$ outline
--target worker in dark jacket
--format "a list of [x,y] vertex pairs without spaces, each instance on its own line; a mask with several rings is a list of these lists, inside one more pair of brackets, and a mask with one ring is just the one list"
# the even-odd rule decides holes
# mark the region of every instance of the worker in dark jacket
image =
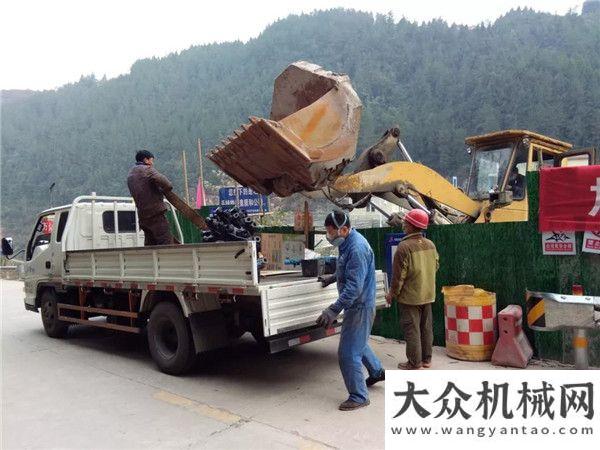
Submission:
[[[338,351],[339,366],[350,397],[340,405],[339,409],[345,411],[353,410],[369,405],[369,401],[367,387],[385,379],[385,372],[380,361],[368,345],[369,337],[375,316],[376,283],[374,254],[367,240],[357,231],[351,228],[349,216],[340,211],[333,211],[326,217],[327,240],[333,245],[339,247],[336,272],[338,295],[337,301],[324,310],[316,322],[328,329],[343,310],[344,314]],[[363,364],[366,368],[370,377],[365,380],[363,373]]]
[[130,169],[127,180],[128,187],[137,207],[140,227],[144,231],[145,239],[144,245],[168,245],[173,244],[173,237],[170,231],[169,223],[165,215],[167,207],[164,201],[164,193],[172,190],[173,186],[169,180],[154,168],[154,155],[146,150],[141,150],[136,153],[136,164]]

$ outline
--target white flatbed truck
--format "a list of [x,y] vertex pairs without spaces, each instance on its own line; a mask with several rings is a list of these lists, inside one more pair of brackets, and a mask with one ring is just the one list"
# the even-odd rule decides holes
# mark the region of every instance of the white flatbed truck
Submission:
[[[272,353],[337,334],[341,327],[341,319],[328,329],[316,326],[315,321],[321,311],[338,298],[335,283],[323,288],[317,278],[303,278],[299,272],[289,273],[265,272],[258,269],[256,241],[184,244],[177,216],[173,213],[181,245],[143,247],[144,238],[139,226],[135,205],[131,198],[90,195],[76,198],[72,204],[47,210],[39,214],[26,250],[26,262],[20,267],[25,286],[25,308],[40,313],[47,336],[58,338],[67,336],[69,326],[74,324],[94,326],[132,333],[141,333],[146,329],[150,353],[160,370],[172,374],[180,374],[188,370],[199,353],[227,346],[248,331]],[[384,306],[387,283],[385,274],[377,270],[377,305]]]

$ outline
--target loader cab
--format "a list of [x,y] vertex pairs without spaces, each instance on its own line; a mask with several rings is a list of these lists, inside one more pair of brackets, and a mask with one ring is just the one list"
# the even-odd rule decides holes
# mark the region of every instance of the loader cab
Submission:
[[482,213],[476,222],[503,222],[524,221],[528,219],[527,185],[526,180],[527,172],[537,171],[542,167],[553,167],[555,156],[565,153],[572,148],[571,144],[525,130],[506,130],[467,138],[465,141],[472,156],[472,162],[467,192],[471,199],[482,202]]

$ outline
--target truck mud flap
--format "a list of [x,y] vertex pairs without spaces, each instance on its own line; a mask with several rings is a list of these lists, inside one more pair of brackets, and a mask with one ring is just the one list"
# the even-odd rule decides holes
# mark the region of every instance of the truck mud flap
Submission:
[[316,326],[301,329],[274,336],[267,339],[268,346],[270,353],[276,353],[294,347],[338,334],[341,332],[341,323],[336,323],[331,327],[326,329],[322,327]]
[[225,321],[221,310],[190,314],[189,318],[189,322],[192,333],[193,340],[195,348],[197,354],[227,346],[229,342],[227,334]]

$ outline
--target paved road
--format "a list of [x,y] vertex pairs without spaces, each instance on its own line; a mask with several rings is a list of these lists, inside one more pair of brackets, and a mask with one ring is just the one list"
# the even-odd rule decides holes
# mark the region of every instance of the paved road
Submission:
[[[176,378],[159,372],[153,364],[143,338],[89,327],[72,326],[68,340],[50,339],[45,335],[39,315],[25,310],[23,306],[22,282],[0,280],[2,312],[2,448],[183,448],[252,448],[273,450],[281,448],[321,449],[333,447],[371,449],[383,448],[384,385],[377,385],[371,389],[371,406],[357,411],[340,413],[336,406],[347,397],[339,371],[336,353],[338,338],[333,337],[274,355],[263,354],[250,338],[243,338],[239,345],[203,359],[190,375]],[[371,345],[387,369],[395,368],[399,360],[404,360],[404,344],[373,337]],[[492,369],[491,364],[456,361],[446,357],[443,348],[434,348],[433,369]],[[558,368],[554,363],[534,362],[529,369]]]
[[[1,280],[2,328],[2,448],[108,448],[206,447],[213,448],[329,448],[383,448],[383,385],[372,389],[371,406],[358,411],[344,413],[337,410],[338,403],[347,397],[337,364],[337,338],[331,338],[275,355],[263,354],[251,339],[242,339],[240,345],[203,360],[189,376],[175,377],[163,374],[156,369],[142,338],[86,327],[72,327],[66,340],[49,339],[44,333],[39,315],[24,310],[21,282]],[[390,368],[396,359],[386,355],[383,343],[374,348]],[[386,344],[398,351],[399,345]]]

